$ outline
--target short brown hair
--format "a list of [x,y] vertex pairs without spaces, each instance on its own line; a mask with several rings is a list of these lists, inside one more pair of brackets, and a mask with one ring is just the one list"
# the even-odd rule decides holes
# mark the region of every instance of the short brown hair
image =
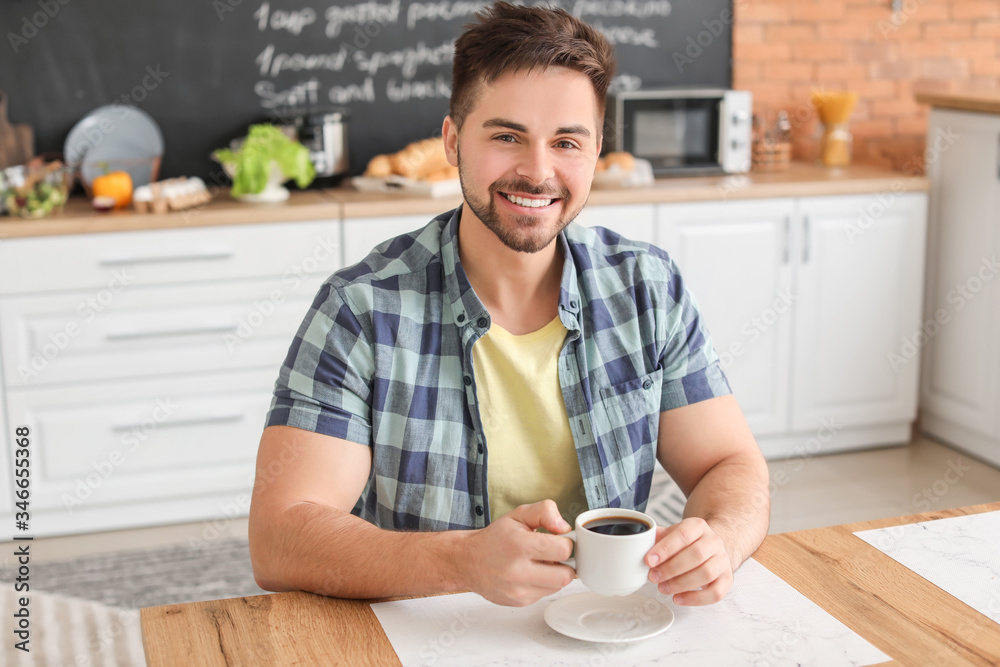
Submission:
[[517,6],[501,0],[477,13],[478,23],[468,25],[456,42],[453,63],[450,114],[457,127],[461,128],[464,121],[475,105],[481,84],[490,84],[509,71],[541,69],[555,66],[568,68],[585,74],[591,80],[598,106],[600,131],[605,107],[607,90],[615,71],[616,62],[613,47],[599,31],[563,10],[556,8]]

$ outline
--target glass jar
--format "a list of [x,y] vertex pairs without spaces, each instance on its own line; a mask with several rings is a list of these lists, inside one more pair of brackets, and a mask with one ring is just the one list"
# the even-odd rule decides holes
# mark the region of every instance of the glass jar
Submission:
[[820,145],[820,156],[822,164],[826,166],[848,166],[851,160],[852,136],[847,123],[832,123],[825,125]]

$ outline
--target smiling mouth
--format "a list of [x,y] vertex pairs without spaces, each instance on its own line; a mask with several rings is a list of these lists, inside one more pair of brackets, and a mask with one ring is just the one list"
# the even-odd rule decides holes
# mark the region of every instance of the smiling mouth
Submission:
[[516,195],[512,195],[504,192],[500,192],[501,195],[510,202],[522,207],[531,208],[539,208],[548,206],[558,200],[554,198],[536,198],[524,197]]

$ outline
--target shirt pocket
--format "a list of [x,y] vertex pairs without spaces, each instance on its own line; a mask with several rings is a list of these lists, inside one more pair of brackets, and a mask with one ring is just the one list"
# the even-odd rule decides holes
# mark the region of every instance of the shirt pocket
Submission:
[[598,411],[602,429],[601,438],[605,443],[605,451],[609,459],[609,468],[619,496],[635,485],[639,472],[652,465],[658,432],[660,400],[662,384],[662,368],[646,375],[617,385],[604,387],[599,390],[600,404]]

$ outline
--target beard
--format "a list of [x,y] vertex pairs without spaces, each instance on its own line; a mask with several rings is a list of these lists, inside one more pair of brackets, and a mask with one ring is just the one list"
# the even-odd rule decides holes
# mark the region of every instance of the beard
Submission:
[[[582,204],[575,210],[569,210],[570,194],[566,188],[553,185],[534,185],[524,179],[501,179],[491,184],[488,189],[488,198],[484,199],[477,196],[469,186],[462,164],[460,151],[458,157],[459,178],[464,199],[467,205],[478,218],[506,247],[517,252],[536,253],[547,247],[576,217],[583,208]],[[499,192],[514,192],[558,198],[561,206],[561,215],[551,228],[546,229],[546,222],[535,216],[514,214],[508,216],[510,221],[505,223],[496,207],[495,196]]]

